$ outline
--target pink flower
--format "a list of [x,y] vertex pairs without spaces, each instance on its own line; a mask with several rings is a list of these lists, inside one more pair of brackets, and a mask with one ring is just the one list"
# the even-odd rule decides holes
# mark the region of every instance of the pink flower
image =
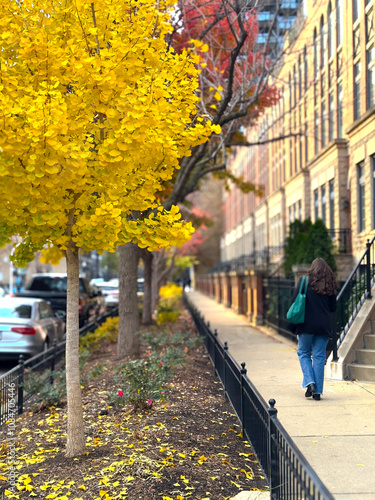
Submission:
[[161,361],[157,364],[160,366],[164,363]]
[[122,390],[119,390],[118,392],[118,396],[123,397],[124,394]]
[[148,398],[147,403],[151,406],[153,404],[153,400],[149,399]]

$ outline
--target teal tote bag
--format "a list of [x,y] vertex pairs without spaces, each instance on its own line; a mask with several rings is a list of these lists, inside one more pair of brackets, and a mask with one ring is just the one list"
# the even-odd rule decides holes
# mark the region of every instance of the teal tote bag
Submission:
[[287,318],[291,324],[300,324],[304,322],[305,316],[305,306],[307,286],[308,280],[307,276],[303,276],[301,282],[299,292],[295,300],[288,310],[287,314]]

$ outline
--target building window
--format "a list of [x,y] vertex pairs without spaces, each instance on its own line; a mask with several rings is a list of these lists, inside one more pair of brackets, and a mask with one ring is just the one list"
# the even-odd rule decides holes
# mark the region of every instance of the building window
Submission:
[[314,114],[314,150],[315,154],[317,154],[319,150],[319,114],[317,109],[315,109]]
[[366,95],[367,99],[367,108],[372,107],[375,103],[375,49],[373,45],[366,51],[367,81]]
[[322,69],[326,66],[327,58],[327,36],[326,29],[323,16],[321,17],[320,26],[320,65]]
[[361,85],[360,87],[361,81],[361,63],[357,62],[354,66],[354,118],[355,120],[359,118],[360,117],[361,105],[361,98],[360,100],[361,92]]
[[365,229],[365,177],[364,160],[357,165],[358,185],[358,231],[362,233]]
[[361,0],[353,0],[353,23],[357,21],[359,19],[360,15],[360,6]]
[[343,86],[342,82],[340,82],[337,87],[337,96],[338,100],[337,109],[337,125],[338,129],[337,131],[339,139],[343,137]]
[[298,219],[302,221],[302,203],[300,199],[299,201],[290,206],[289,205],[288,211],[289,219],[289,223],[291,223]]
[[322,147],[325,147],[326,143],[326,109],[325,100],[322,100],[321,107],[321,141]]
[[319,216],[319,198],[318,189],[314,190],[314,222],[316,222],[318,220]]
[[304,50],[304,88],[306,92],[308,85],[308,66],[307,53],[307,49],[305,45]]
[[[297,139],[299,144],[299,169],[302,169],[303,165],[303,139],[302,135],[299,135],[299,138]],[[298,129],[300,134],[302,134],[302,115],[303,111],[302,106],[301,104],[299,107],[299,120]]]
[[325,225],[326,223],[326,205],[327,207],[326,198],[326,188],[325,186],[321,186],[321,201],[322,207],[321,205],[322,211],[322,219],[324,223]]
[[318,46],[317,33],[316,28],[314,28],[313,43],[314,61],[314,76],[316,79],[318,72],[318,63],[319,65],[318,58]]
[[335,222],[334,203],[334,181],[333,179],[329,181],[329,210],[330,224],[330,228],[332,231],[335,227]]
[[372,224],[373,230],[375,227],[375,154],[370,157],[372,173],[372,180],[373,178],[372,185],[372,197],[373,201],[372,206],[373,213],[372,215],[373,221],[372,219]]
[[360,55],[361,47],[361,34],[360,27],[358,24],[355,29],[353,31],[353,53],[354,57],[356,57]]
[[329,97],[329,140],[330,142],[334,140],[334,96],[333,92],[330,92]]
[[372,40],[374,36],[374,26],[373,22],[374,20],[373,9],[373,5],[371,5],[366,7],[366,30],[365,28],[366,34],[366,44]]
[[342,0],[336,0],[336,43],[338,48],[341,44],[342,46],[343,38],[343,22],[342,15],[343,13],[341,4]]
[[329,58],[333,58],[335,48],[334,43],[334,27],[335,21],[334,14],[332,10],[332,5],[330,1],[328,9],[328,52]]

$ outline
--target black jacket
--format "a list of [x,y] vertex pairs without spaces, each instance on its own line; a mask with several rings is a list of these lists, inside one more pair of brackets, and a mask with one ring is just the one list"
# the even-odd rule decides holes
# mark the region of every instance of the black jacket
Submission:
[[[295,326],[294,330],[296,334],[300,334],[305,333],[320,336],[331,337],[333,330],[333,317],[332,312],[336,311],[336,295],[327,295],[319,294],[312,290],[308,284],[306,296],[305,315],[305,320],[303,324],[293,325]],[[293,293],[292,301],[293,303],[298,294],[301,282],[301,277]]]

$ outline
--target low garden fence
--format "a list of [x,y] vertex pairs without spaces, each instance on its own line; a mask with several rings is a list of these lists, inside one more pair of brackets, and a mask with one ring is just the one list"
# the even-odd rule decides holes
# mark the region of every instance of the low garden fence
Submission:
[[222,383],[225,393],[242,425],[242,436],[251,443],[258,460],[269,483],[272,500],[302,499],[321,500],[334,500],[333,495],[329,492],[281,424],[278,419],[274,400],[270,398],[269,407],[246,374],[245,362],[240,367],[229,353],[227,342],[223,345],[219,342],[217,332],[212,333],[209,326],[196,308],[185,296],[185,303],[203,340],[216,374]]
[[[23,413],[24,407],[34,396],[33,392],[27,390],[27,381],[36,373],[40,373],[45,384],[53,384],[55,371],[63,364],[63,358],[66,342],[64,341],[59,343],[55,342],[49,349],[26,360],[20,355],[18,365],[0,377],[0,427],[11,418]],[[89,332],[93,331],[105,321],[109,317],[118,316],[118,308],[114,308],[98,318],[94,321],[87,324],[80,329],[80,335],[84,335]]]

